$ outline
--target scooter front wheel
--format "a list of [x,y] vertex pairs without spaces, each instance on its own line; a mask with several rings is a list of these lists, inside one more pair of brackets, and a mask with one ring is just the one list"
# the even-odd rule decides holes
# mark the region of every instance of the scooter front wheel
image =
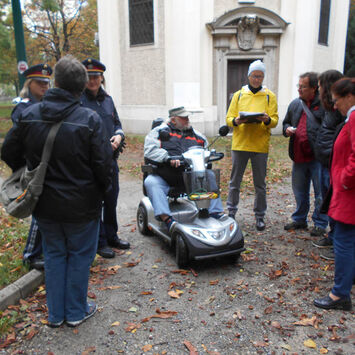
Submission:
[[177,232],[175,235],[175,240],[176,262],[179,268],[183,268],[184,267],[188,264],[189,260],[188,249],[186,244],[181,233]]
[[148,227],[148,218],[146,209],[143,204],[140,204],[137,211],[137,224],[139,232],[144,235],[152,235],[152,233],[150,229]]

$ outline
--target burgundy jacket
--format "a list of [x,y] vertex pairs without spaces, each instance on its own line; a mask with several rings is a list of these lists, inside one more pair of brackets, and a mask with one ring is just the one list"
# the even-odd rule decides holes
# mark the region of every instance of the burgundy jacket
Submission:
[[355,215],[354,211],[355,199],[355,110],[351,112],[351,113],[347,121],[338,136],[334,144],[331,168],[331,183],[333,188],[333,192],[328,212],[328,215],[337,221],[347,224],[355,225]]

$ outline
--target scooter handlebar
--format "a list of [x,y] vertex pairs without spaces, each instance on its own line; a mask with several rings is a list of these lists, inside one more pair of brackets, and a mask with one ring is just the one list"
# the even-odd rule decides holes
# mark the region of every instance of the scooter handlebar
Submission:
[[183,156],[181,155],[177,155],[179,156],[169,156],[168,160],[167,161],[170,165],[170,161],[175,160],[179,160],[180,162],[180,166],[183,167],[186,165],[186,162]]
[[220,160],[224,158],[224,153],[222,152],[214,152],[213,154],[212,152],[209,158],[208,162],[212,162]]

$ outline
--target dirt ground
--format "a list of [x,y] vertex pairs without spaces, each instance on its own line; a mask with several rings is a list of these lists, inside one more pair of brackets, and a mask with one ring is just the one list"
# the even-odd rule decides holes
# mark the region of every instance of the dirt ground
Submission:
[[[18,342],[0,353],[13,354],[158,354],[306,354],[355,354],[355,312],[325,311],[312,306],[313,299],[326,294],[332,286],[334,265],[321,259],[317,248],[312,246],[313,237],[307,232],[285,232],[282,228],[295,208],[289,180],[275,186],[269,186],[268,200],[267,229],[257,233],[254,223],[252,194],[243,196],[237,218],[243,231],[247,250],[235,265],[222,260],[216,260],[192,263],[188,270],[178,270],[173,254],[165,243],[157,237],[143,237],[136,229],[136,210],[142,194],[140,179],[121,175],[118,213],[120,224],[120,237],[130,241],[132,248],[127,252],[120,252],[114,259],[101,261],[93,270],[89,294],[99,305],[99,313],[74,330],[65,326],[58,329],[51,329],[42,324],[37,328],[38,334],[31,339]],[[355,287],[351,296],[355,302]]]

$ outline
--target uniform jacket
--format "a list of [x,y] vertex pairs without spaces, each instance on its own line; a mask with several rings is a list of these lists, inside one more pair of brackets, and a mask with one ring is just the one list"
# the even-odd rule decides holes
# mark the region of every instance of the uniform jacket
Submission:
[[[90,91],[86,89],[83,93],[80,100],[82,106],[87,107],[97,112],[102,119],[108,139],[109,141],[113,135],[121,135],[124,139],[124,134],[120,120],[113,101],[111,97],[100,87],[99,91],[96,97],[93,96]],[[114,158],[117,158],[118,154],[117,150],[114,154]]]
[[[313,153],[315,153],[315,146],[317,137],[324,114],[324,111],[320,104],[318,93],[311,104],[310,109],[314,116],[314,118],[307,116],[307,120],[306,124],[308,140]],[[303,112],[303,107],[300,97],[292,101],[289,105],[286,115],[283,121],[283,133],[285,137],[287,137],[286,132],[287,127],[297,127]],[[294,136],[291,136],[289,143],[289,155],[292,160],[294,160]]]
[[17,123],[18,119],[23,111],[28,107],[38,102],[30,92],[29,93],[28,98],[24,98],[16,105],[12,111],[11,116],[12,121],[13,123]]
[[44,188],[33,214],[36,217],[55,221],[79,223],[89,221],[100,216],[103,192],[110,186],[112,151],[110,143],[106,138],[100,117],[92,110],[80,106],[80,101],[66,91],[56,88],[47,91],[42,102],[32,105],[21,113],[18,123],[7,133],[1,152],[1,157],[14,171],[26,164],[30,170],[38,166],[47,136],[52,123],[64,120],[56,136],[44,183]]
[[[227,113],[226,122],[228,126],[233,127],[232,150],[245,151],[263,153],[268,153],[271,129],[277,126],[278,120],[278,113],[277,102],[275,94],[265,87],[264,87],[255,94],[246,85],[234,94]],[[267,126],[264,122],[258,123],[247,123],[236,126],[233,125],[233,119],[239,116],[239,111],[254,112],[265,112],[271,118],[271,122]]]
[[[170,186],[178,185],[181,183],[181,173],[183,169],[171,168],[169,161],[170,156],[176,156],[180,155],[186,151],[191,147],[196,146],[207,147],[207,141],[206,137],[196,130],[192,128],[183,131],[178,129],[171,123],[164,123],[156,127],[146,136],[144,146],[144,154],[145,160],[158,165],[158,174],[166,180]],[[159,135],[162,130],[169,132],[169,139],[165,140],[161,140]]]
[[333,111],[325,111],[324,117],[316,140],[315,149],[315,156],[318,161],[320,161],[323,166],[330,169],[330,158],[333,145],[335,139],[339,131],[344,123],[345,117],[342,116],[338,110]]
[[331,167],[331,183],[333,192],[328,212],[328,215],[337,221],[347,224],[355,225],[354,200],[355,202],[355,106],[353,106],[349,117],[339,134],[334,144]]

